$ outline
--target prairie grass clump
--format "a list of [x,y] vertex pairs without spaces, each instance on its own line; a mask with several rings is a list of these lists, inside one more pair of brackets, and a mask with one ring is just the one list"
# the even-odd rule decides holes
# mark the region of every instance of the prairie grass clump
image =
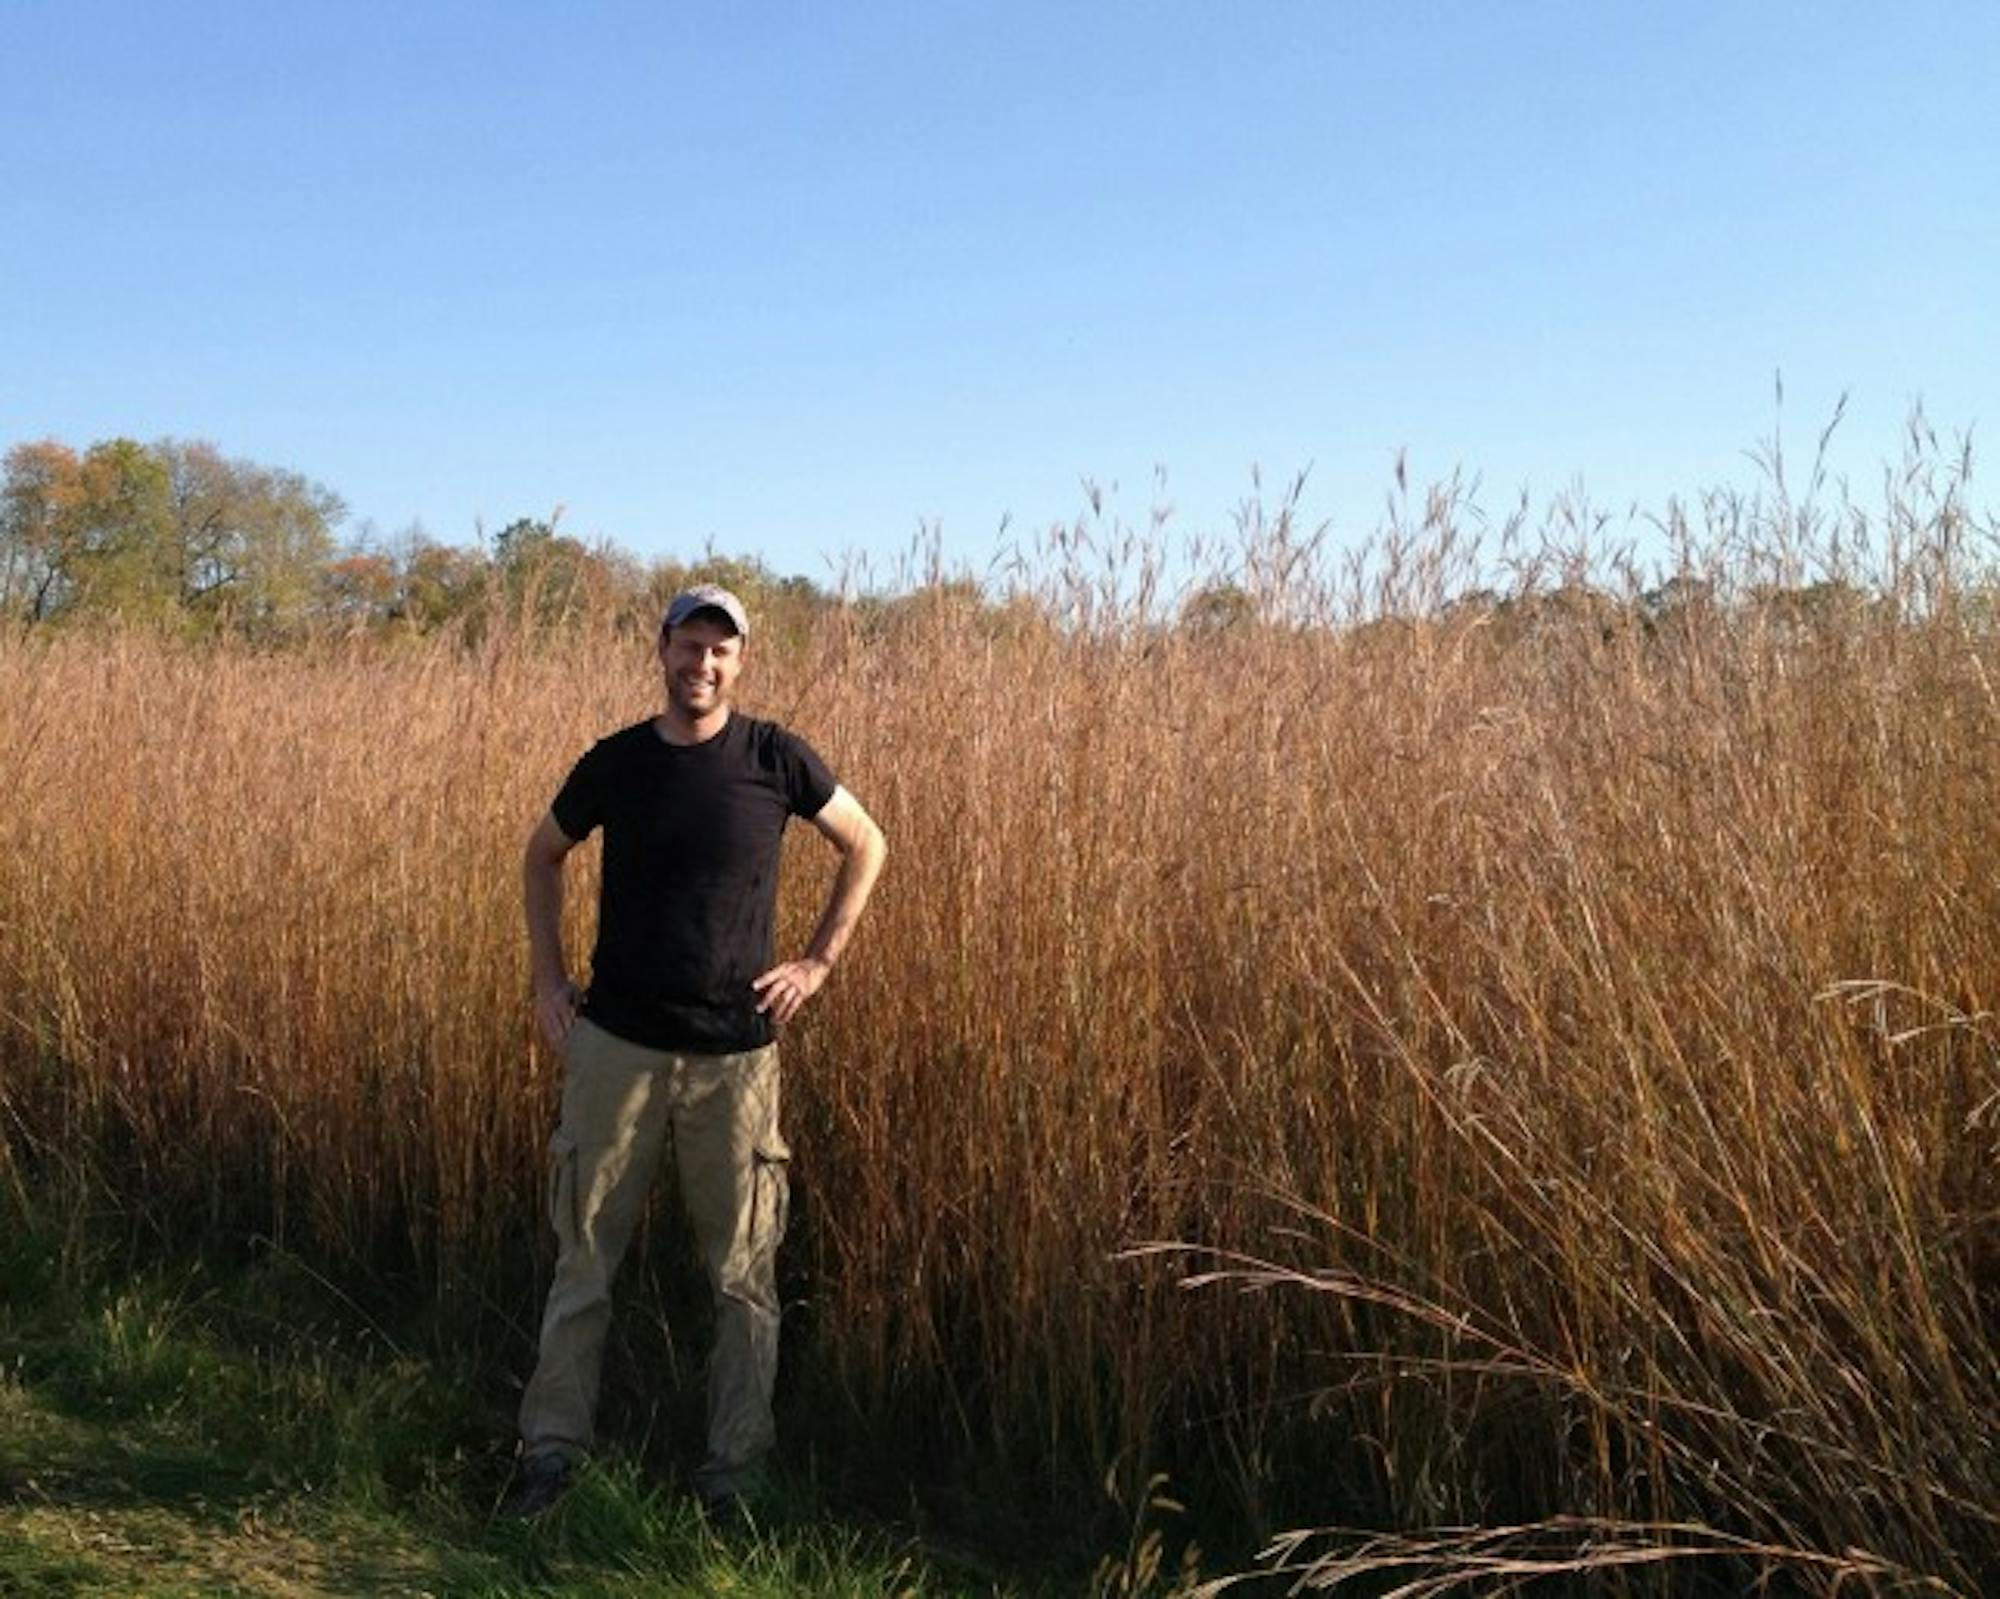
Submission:
[[[1248,513],[1236,583],[1170,606],[1150,546],[1088,521],[1067,532],[1014,603],[934,583],[891,605],[843,605],[750,666],[751,707],[800,728],[883,823],[896,855],[854,952],[785,1048],[805,1222],[792,1246],[814,1303],[807,1362],[882,1431],[920,1447],[1230,1485],[1255,1524],[1320,1520],[1402,1534],[1393,1559],[1500,1581],[1479,1535],[1427,1540],[1426,1529],[1535,1527],[1534,1559],[1608,1540],[1669,1553],[1616,1562],[1634,1585],[1698,1564],[1782,1570],[1802,1589],[1906,1582],[1976,1593],[2000,1570],[2000,1035],[1991,1013],[2000,976],[2000,584],[1959,463],[1919,449],[1877,512],[1715,496],[1669,517],[1666,582],[1620,573],[1587,516],[1481,550],[1449,485],[1343,565],[1301,531],[1290,503]],[[0,860],[0,1175],[38,1205],[121,1203],[162,1221],[276,1235],[329,1268],[416,1261],[445,1286],[517,1284],[534,1236],[553,1068],[528,1038],[516,879],[518,841],[588,740],[652,707],[647,645],[606,625],[548,637],[329,642],[286,654],[173,643],[134,629],[12,637],[0,646],[0,735],[13,793]],[[787,885],[787,926],[802,937],[821,890],[809,839]],[[572,956],[585,955],[588,888],[573,893]]]

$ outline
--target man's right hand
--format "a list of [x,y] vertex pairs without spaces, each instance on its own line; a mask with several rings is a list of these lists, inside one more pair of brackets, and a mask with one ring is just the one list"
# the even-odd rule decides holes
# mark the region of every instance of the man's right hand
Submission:
[[534,1005],[536,1021],[542,1035],[552,1047],[559,1049],[576,1021],[581,995],[576,986],[566,979],[556,984],[536,984]]

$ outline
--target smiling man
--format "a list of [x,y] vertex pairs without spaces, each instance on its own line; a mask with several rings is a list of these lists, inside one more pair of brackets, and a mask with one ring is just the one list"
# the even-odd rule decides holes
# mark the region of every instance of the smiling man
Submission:
[[[887,851],[881,831],[804,740],[778,725],[736,713],[730,704],[751,630],[744,606],[727,590],[705,584],[677,596],[666,611],[658,644],[667,708],[600,741],[577,763],[525,847],[524,889],[538,1026],[564,1058],[561,1122],[551,1143],[550,1206],[560,1252],[541,1328],[539,1361],[520,1408],[523,1462],[515,1512],[532,1516],[555,1500],[590,1447],[612,1279],[638,1219],[662,1149],[671,1138],[681,1191],[715,1297],[707,1453],[695,1489],[714,1515],[738,1515],[776,1438],[770,1410],[780,1322],[773,1263],[786,1216],[788,1151],[780,1133],[777,1034],[822,986],[859,920]],[[781,836],[791,816],[805,817],[840,855],[825,911],[801,956],[774,963],[773,932]],[[598,929],[588,993],[571,985],[560,935],[564,860],[572,848],[600,826],[605,831]]]

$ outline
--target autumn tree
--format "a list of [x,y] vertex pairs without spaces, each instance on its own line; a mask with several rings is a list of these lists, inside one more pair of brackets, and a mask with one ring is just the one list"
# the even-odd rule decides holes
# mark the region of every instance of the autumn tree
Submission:
[[492,568],[483,549],[446,544],[419,533],[410,539],[400,556],[399,594],[390,611],[392,619],[422,631],[438,628],[480,611],[486,603],[493,579]]
[[177,599],[170,557],[172,515],[167,474],[161,462],[134,440],[116,439],[95,444],[81,456],[53,439],[16,447],[7,454],[5,487],[0,492],[0,559],[8,610],[32,622],[70,614],[98,611],[157,617],[171,612]]
[[0,488],[0,606],[8,616],[36,622],[56,613],[69,598],[68,558],[75,531],[73,505],[80,486],[78,458],[73,450],[53,440],[15,445],[6,455],[4,488]]
[[329,620],[352,628],[379,624],[393,616],[400,592],[400,579],[396,561],[391,555],[370,547],[349,547],[330,560],[321,571],[319,608]]

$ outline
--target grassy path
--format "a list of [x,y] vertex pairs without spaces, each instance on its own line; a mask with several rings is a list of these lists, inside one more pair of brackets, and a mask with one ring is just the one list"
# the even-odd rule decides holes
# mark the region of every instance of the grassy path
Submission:
[[17,1255],[0,1304],[0,1599],[79,1595],[601,1595],[605,1596],[810,1595],[1010,1595],[1035,1591],[941,1559],[907,1538],[827,1518],[808,1505],[780,1503],[765,1530],[717,1537],[687,1499],[619,1459],[586,1472],[572,1493],[540,1523],[525,1526],[497,1513],[511,1465],[469,1374],[327,1330],[278,1332],[269,1285],[201,1291],[193,1281],[136,1280],[111,1291],[69,1292]]

